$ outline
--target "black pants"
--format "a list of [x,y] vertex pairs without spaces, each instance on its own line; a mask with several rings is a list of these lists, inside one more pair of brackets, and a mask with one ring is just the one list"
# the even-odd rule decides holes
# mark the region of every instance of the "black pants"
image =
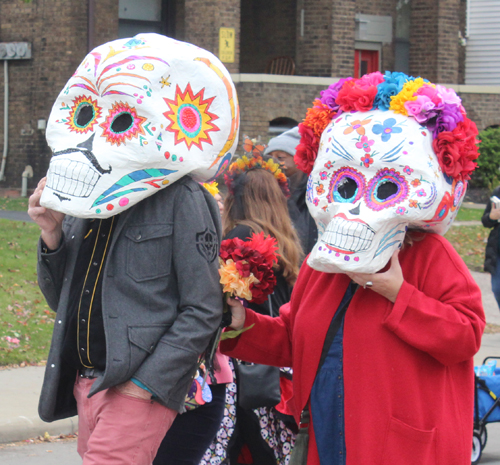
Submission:
[[210,385],[213,397],[212,401],[192,410],[177,416],[174,422],[162,442],[152,465],[198,465],[207,449],[216,435],[224,413],[226,384]]
[[235,430],[229,442],[227,454],[230,465],[237,465],[240,452],[244,444],[247,445],[251,453],[254,465],[276,465],[276,460],[274,452],[262,437],[261,430],[258,418],[252,410],[243,409],[237,405],[236,416],[236,425]]

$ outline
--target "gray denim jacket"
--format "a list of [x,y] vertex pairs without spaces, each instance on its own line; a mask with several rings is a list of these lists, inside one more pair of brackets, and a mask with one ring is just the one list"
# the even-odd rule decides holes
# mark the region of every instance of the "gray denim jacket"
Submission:
[[[120,215],[113,237],[104,271],[102,296],[103,316],[107,350],[106,371],[94,383],[90,395],[124,382],[133,377],[145,384],[156,396],[160,403],[179,412],[184,411],[184,399],[200,353],[204,351],[220,322],[222,314],[222,296],[218,271],[218,257],[221,235],[220,218],[216,202],[209,193],[189,177],[185,177],[134,206]],[[39,284],[50,307],[57,312],[52,340],[39,406],[40,417],[47,422],[76,415],[76,402],[72,394],[76,371],[63,368],[61,353],[68,322],[68,302],[75,263],[88,220],[66,217],[63,226],[63,241],[58,251],[44,255],[39,248],[38,275]]]

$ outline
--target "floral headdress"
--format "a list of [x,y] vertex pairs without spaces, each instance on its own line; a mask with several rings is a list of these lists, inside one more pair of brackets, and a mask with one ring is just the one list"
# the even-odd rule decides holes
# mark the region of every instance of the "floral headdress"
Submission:
[[287,178],[281,170],[278,164],[273,161],[273,159],[264,160],[262,156],[257,155],[251,151],[248,157],[245,155],[233,162],[224,176],[225,183],[230,193],[234,195],[235,187],[236,184],[241,175],[249,171],[257,169],[263,169],[269,171],[276,179],[285,197],[289,197],[290,193]]
[[307,174],[311,173],[318,152],[321,135],[333,118],[345,112],[366,112],[376,109],[384,111],[390,110],[414,118],[418,123],[427,127],[433,135],[433,147],[442,170],[447,176],[455,180],[467,181],[477,165],[474,161],[479,155],[478,149],[477,126],[469,119],[459,97],[454,90],[433,84],[426,80],[412,77],[400,72],[386,72],[384,76],[379,72],[365,75],[359,79],[350,78],[342,79],[320,92],[321,98],[313,101],[313,107],[308,109],[305,120],[298,125],[301,139],[296,151],[295,162],[300,169]]

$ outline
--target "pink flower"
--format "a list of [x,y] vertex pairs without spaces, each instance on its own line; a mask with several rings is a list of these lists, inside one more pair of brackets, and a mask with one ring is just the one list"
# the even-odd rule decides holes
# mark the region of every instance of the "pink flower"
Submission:
[[370,152],[371,148],[371,147],[374,143],[374,140],[368,140],[368,137],[366,136],[362,136],[360,141],[355,144],[358,149],[362,149],[366,152]]
[[417,194],[417,196],[422,197],[426,196],[426,194],[425,190],[421,189],[416,192]]
[[364,75],[360,79],[356,80],[356,85],[363,87],[376,86],[381,83],[384,82],[384,76],[378,71],[372,73]]
[[406,210],[406,208],[404,207],[399,207],[396,209],[396,213],[401,215],[405,214]]
[[406,174],[411,175],[411,174],[414,170],[408,166],[405,166],[403,169],[403,170]]
[[457,95],[453,89],[449,89],[439,85],[437,85],[436,90],[442,101],[447,104],[454,105],[461,105],[461,100],[459,96]]
[[431,99],[427,96],[423,95],[419,95],[415,101],[407,101],[403,104],[408,112],[409,116],[413,116],[420,124],[427,122],[427,121],[438,113],[435,111],[436,106]]
[[438,108],[442,107],[443,101],[438,92],[437,89],[429,85],[425,84],[417,90],[416,94],[420,96],[424,96],[430,99],[434,105]]

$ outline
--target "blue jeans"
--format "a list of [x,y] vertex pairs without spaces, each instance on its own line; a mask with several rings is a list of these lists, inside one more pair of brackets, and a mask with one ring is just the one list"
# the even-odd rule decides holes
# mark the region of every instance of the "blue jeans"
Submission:
[[496,268],[495,273],[491,275],[491,281],[492,291],[498,304],[498,305],[500,309],[500,256],[497,260]]

